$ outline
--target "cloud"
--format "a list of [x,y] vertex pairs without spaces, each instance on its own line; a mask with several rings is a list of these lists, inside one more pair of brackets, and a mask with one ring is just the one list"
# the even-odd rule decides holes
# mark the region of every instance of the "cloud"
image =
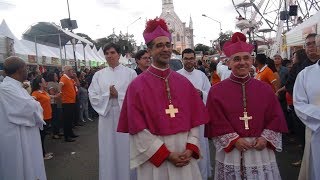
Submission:
[[15,4],[5,1],[1,0],[0,3],[0,10],[5,11],[7,11],[15,8],[17,6]]

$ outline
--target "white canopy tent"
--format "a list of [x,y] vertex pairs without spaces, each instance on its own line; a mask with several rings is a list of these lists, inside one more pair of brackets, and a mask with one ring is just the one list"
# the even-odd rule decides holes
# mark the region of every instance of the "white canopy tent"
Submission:
[[125,65],[129,64],[129,60],[124,56],[121,55],[119,61],[121,64]]
[[98,51],[95,46],[94,44],[93,49],[92,47],[93,52],[98,59],[99,57],[99,61],[101,62],[105,62],[104,56],[101,56],[98,52]]
[[19,41],[19,39],[15,37],[11,30],[10,29],[5,21],[6,20],[3,20],[0,26],[0,35],[2,35],[10,38],[14,40],[14,50],[16,54],[21,55],[35,55],[35,52],[31,51],[29,48]]
[[305,38],[308,34],[313,33],[319,33],[320,27],[320,11],[319,11],[311,17],[290,31],[286,33],[286,45],[290,47],[291,46],[301,46],[304,44]]

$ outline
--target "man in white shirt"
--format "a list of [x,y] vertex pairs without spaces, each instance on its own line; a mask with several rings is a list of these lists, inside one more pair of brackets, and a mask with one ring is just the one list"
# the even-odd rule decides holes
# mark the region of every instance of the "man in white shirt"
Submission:
[[43,111],[39,103],[31,97],[28,93],[22,86],[23,86],[22,82],[27,79],[27,67],[24,61],[18,57],[11,56],[7,58],[4,63],[4,69],[6,76],[0,86],[0,113],[2,116],[0,119],[0,180],[46,180],[45,168],[43,160],[39,128],[43,128],[44,123],[43,119]]
[[118,124],[120,112],[127,88],[129,84],[137,75],[135,71],[122,65],[119,63],[120,55],[120,47],[113,43],[105,45],[103,49],[104,54],[109,66],[95,73],[88,91],[90,100],[92,106],[99,115],[99,124],[98,128],[99,134],[99,179],[102,180],[108,179],[117,180],[127,180],[136,178],[133,170],[130,175],[129,163],[130,161],[129,142],[129,136],[130,135],[116,132]]

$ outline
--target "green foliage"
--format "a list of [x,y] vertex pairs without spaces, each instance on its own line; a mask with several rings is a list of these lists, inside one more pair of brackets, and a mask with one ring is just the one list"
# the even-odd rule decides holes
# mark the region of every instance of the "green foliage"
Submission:
[[96,40],[97,48],[103,47],[106,44],[112,42],[118,44],[121,48],[121,54],[124,55],[127,53],[132,53],[134,50],[135,42],[133,39],[134,36],[132,35],[127,36],[120,33],[119,35],[113,34],[112,34],[105,38],[101,38]]
[[233,32],[231,31],[227,31],[223,33],[224,32],[222,32],[217,40],[219,43],[221,48],[222,46],[223,48],[224,43],[229,40],[231,39]]
[[95,46],[96,44],[96,42],[90,38],[87,34],[81,33],[76,33],[77,35],[82,37],[93,43]]
[[202,51],[203,54],[208,51],[209,51],[210,47],[203,44],[196,44],[195,47],[195,49],[193,50],[198,51]]

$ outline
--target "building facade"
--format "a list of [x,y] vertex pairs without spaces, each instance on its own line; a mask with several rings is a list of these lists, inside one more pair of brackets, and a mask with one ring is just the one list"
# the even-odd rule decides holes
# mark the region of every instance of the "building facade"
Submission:
[[187,27],[185,22],[182,22],[174,10],[173,0],[162,0],[162,12],[160,16],[160,18],[165,19],[166,22],[172,35],[172,37],[173,49],[177,50],[180,54],[185,48],[189,48],[194,49],[193,30],[193,24],[192,19],[190,16],[189,26]]

